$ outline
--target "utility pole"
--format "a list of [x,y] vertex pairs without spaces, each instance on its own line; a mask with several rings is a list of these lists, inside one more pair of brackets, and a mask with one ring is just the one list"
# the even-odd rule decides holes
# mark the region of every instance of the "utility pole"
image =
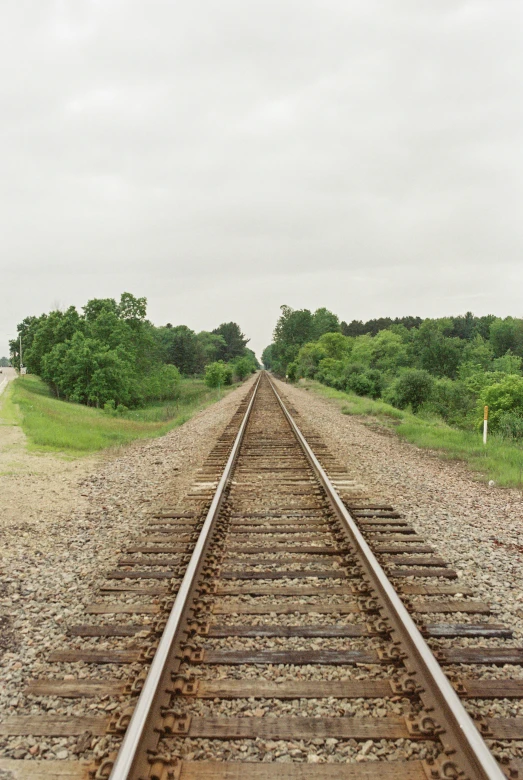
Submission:
[[22,368],[23,364],[22,357],[22,336],[21,333],[19,338],[20,348],[20,374],[22,374]]

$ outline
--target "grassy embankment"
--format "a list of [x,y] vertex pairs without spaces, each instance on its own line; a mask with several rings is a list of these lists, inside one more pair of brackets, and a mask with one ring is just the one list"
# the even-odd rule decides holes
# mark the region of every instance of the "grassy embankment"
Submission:
[[451,427],[438,418],[415,415],[408,411],[400,410],[384,402],[339,391],[311,380],[301,380],[300,385],[311,390],[320,395],[339,401],[342,413],[373,419],[383,426],[393,430],[402,438],[420,448],[436,451],[441,458],[463,461],[484,481],[494,480],[499,486],[523,487],[523,448],[515,443],[492,435],[488,437],[487,447],[483,445],[481,433]]
[[[19,377],[4,393],[1,415],[4,420],[12,424],[20,424],[28,439],[28,447],[33,450],[61,452],[69,456],[86,455],[110,447],[120,446],[136,439],[160,436],[187,421],[194,413],[218,400],[217,391],[209,389],[201,379],[185,379],[181,381],[179,398],[175,401],[157,403],[138,410],[130,410],[122,416],[112,416],[101,410],[59,400],[52,397],[45,383],[36,376]],[[234,386],[224,391],[230,391]]]

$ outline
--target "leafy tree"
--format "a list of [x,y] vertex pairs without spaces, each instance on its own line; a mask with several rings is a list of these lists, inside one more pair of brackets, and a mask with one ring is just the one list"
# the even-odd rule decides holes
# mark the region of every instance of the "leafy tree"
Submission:
[[55,345],[62,343],[72,338],[75,332],[83,329],[83,323],[75,307],[69,307],[66,312],[53,311],[48,315],[43,315],[34,323],[35,327],[32,333],[32,338],[24,340],[22,344],[24,364],[28,367],[29,372],[40,375],[43,357],[51,351]]
[[118,315],[118,305],[115,299],[109,298],[103,299],[93,299],[87,302],[87,303],[82,309],[86,321],[89,322],[97,319],[102,311],[111,311],[116,315]]
[[494,371],[499,371],[508,374],[516,374],[520,375],[523,361],[522,357],[515,355],[509,350],[501,357],[494,359],[492,363],[492,367]]
[[195,332],[185,325],[181,325],[176,327],[164,328],[159,328],[158,333],[162,349],[162,356],[166,363],[176,366],[182,374],[189,375],[197,373],[199,369],[201,360],[200,349],[200,343]]
[[467,312],[466,314],[451,318],[452,324],[452,329],[449,335],[455,337],[465,340],[470,340],[474,338],[477,333],[476,320],[472,312]]
[[314,340],[318,340],[322,335],[329,333],[338,333],[340,329],[339,317],[325,308],[319,308],[314,313],[312,317],[312,335]]
[[418,317],[408,316],[394,319],[386,318],[373,319],[366,322],[359,320],[354,320],[347,324],[344,320],[340,326],[341,332],[347,336],[358,336],[368,334],[374,336],[381,331],[399,325],[408,330],[419,327],[422,323],[422,319]]
[[277,373],[285,374],[288,363],[295,360],[302,345],[313,340],[314,335],[313,324],[313,316],[308,309],[294,310],[288,306],[282,306],[280,315],[274,331],[274,343],[272,352],[273,368]]
[[10,362],[8,358],[4,357],[1,357],[0,360],[0,367],[8,367],[10,366]]
[[220,358],[225,361],[231,361],[238,357],[243,356],[246,345],[249,341],[241,331],[240,327],[234,322],[223,323],[217,328],[212,331],[212,333],[222,337],[225,343],[225,347],[220,350]]
[[490,330],[490,341],[495,357],[501,357],[509,351],[517,355],[523,356],[523,322],[512,317],[506,317],[505,319],[497,318],[491,323]]
[[320,362],[328,356],[327,347],[319,341],[315,342],[310,342],[301,347],[299,351],[295,362],[296,368],[297,376],[303,376],[309,378],[313,378],[316,376]]
[[463,364],[470,364],[478,367],[484,370],[488,370],[491,365],[493,357],[493,351],[490,343],[483,338],[479,333],[474,338],[468,341],[463,348],[462,355],[462,361],[458,373],[461,373]]
[[262,355],[262,363],[265,369],[272,370],[273,366],[273,344],[270,344],[263,350]]
[[254,351],[249,348],[245,348],[245,355],[251,362],[253,366],[253,371],[257,370],[261,368],[261,366],[254,352]]
[[130,293],[125,292],[122,293],[118,307],[118,315],[124,320],[133,323],[143,322],[146,316],[147,300],[145,297],[137,298]]
[[446,336],[452,329],[451,319],[427,320],[423,322],[418,331],[414,344],[419,357],[419,367],[438,377],[446,376],[452,378],[456,377],[463,349],[463,343],[459,338]]
[[219,357],[226,349],[226,343],[223,336],[205,331],[202,331],[197,334],[197,361],[198,371],[204,371],[206,364],[217,361]]
[[327,357],[333,358],[338,360],[342,360],[348,357],[351,352],[353,344],[353,341],[344,336],[339,332],[329,332],[322,335],[317,343],[324,351]]
[[350,360],[355,363],[361,363],[369,367],[373,360],[373,339],[371,335],[366,334],[356,337],[354,340]]
[[387,330],[381,330],[372,340],[372,365],[382,371],[394,372],[408,364],[408,356],[407,345],[398,333]]

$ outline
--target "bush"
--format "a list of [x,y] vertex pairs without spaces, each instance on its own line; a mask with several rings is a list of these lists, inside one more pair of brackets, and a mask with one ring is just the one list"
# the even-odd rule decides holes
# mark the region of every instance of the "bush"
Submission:
[[478,410],[478,417],[483,418],[483,409],[484,405],[488,405],[489,409],[489,424],[492,430],[497,430],[499,424],[505,413],[512,412],[518,415],[523,415],[523,377],[515,375],[506,375],[503,379],[495,384],[485,387],[479,397]]
[[297,378],[298,371],[298,367],[297,363],[293,361],[293,362],[288,363],[286,376],[291,382],[295,382]]
[[224,364],[220,361],[215,361],[217,362],[210,363],[206,366],[204,380],[207,386],[211,388],[217,388],[224,384]]
[[253,372],[255,368],[250,358],[244,357],[235,362],[233,365],[234,375],[239,381],[242,381]]
[[430,410],[439,416],[448,423],[463,428],[475,407],[475,396],[467,387],[463,382],[450,380],[452,379],[445,378],[434,381],[433,391],[430,402],[428,405]]
[[224,384],[228,386],[232,385],[233,379],[233,370],[232,366],[226,363],[224,365]]
[[232,384],[233,371],[231,366],[221,361],[217,361],[206,365],[204,380],[207,386],[211,388],[218,388],[224,385],[228,385]]
[[499,416],[497,424],[497,432],[504,438],[508,439],[523,440],[523,416],[514,412],[502,412]]
[[351,382],[353,391],[360,395],[368,396],[374,399],[380,398],[385,384],[382,372],[376,369],[369,369],[361,374],[353,374]]
[[421,405],[429,401],[432,397],[434,386],[434,379],[426,370],[408,369],[401,374],[392,384],[387,391],[385,399],[390,403],[398,408],[402,409],[410,405],[414,414],[418,411]]

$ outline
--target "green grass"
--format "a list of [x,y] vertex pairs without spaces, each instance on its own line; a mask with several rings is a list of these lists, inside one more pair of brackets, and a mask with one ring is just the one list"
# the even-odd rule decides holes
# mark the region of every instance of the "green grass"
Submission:
[[487,447],[483,445],[481,432],[475,432],[451,427],[438,418],[415,415],[408,411],[397,409],[382,401],[378,401],[333,389],[311,380],[301,380],[299,385],[324,397],[339,400],[342,414],[361,416],[372,423],[394,431],[402,438],[420,448],[435,451],[442,459],[462,461],[474,472],[478,479],[485,481],[494,480],[497,485],[501,486],[522,488],[523,478],[523,448],[515,443],[494,435],[489,436]]
[[17,379],[6,392],[10,394],[2,406],[2,417],[5,412],[11,424],[18,422],[27,436],[29,449],[58,452],[75,457],[85,455],[108,448],[124,445],[136,439],[157,437],[184,423],[197,411],[218,400],[217,392],[206,387],[202,380],[182,380],[179,400],[154,404],[142,409],[130,411],[121,416],[112,416],[101,410],[63,401],[52,397],[45,383],[37,377],[28,375]]

